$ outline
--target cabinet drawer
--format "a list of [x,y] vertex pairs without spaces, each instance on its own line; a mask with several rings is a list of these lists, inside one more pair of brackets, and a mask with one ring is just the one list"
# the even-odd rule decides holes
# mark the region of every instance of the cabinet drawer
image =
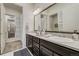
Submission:
[[37,56],[39,55],[39,44],[38,44],[35,42],[33,42],[33,54]]
[[32,41],[33,37],[29,35],[26,35],[26,46],[28,47],[32,47]]
[[35,37],[33,37],[33,41],[37,42],[38,44],[39,42],[39,38]]
[[33,51],[33,53],[35,56],[39,56],[39,52],[38,49],[34,48]]

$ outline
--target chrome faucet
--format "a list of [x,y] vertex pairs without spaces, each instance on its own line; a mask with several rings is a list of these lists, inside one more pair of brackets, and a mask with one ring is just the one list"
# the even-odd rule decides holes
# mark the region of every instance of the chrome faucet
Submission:
[[45,33],[45,32],[44,28],[41,28],[41,26],[38,26],[38,31],[35,33],[38,35],[44,35]]
[[38,28],[37,35],[41,35],[41,27],[39,25]]

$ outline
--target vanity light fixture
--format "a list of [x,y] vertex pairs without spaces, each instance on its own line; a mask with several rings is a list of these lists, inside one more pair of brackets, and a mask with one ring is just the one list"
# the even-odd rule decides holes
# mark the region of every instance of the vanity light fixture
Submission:
[[32,13],[35,15],[37,15],[41,10],[42,9],[38,8]]

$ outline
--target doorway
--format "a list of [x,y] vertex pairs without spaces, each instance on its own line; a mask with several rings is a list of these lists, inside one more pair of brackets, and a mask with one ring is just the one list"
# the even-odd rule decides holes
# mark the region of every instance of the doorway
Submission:
[[16,40],[12,38],[15,38],[16,26],[16,17],[13,15],[6,14],[5,16],[7,23],[7,33],[8,39],[5,41],[8,42],[14,41]]
[[7,19],[8,23],[8,38],[12,38],[15,37],[15,29],[16,31],[15,26],[15,20],[11,18],[9,18]]

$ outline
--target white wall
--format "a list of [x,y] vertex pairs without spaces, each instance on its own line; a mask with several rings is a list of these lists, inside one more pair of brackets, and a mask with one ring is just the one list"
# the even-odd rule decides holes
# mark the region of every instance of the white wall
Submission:
[[2,53],[5,47],[5,39],[7,39],[6,34],[6,23],[4,15],[5,13],[5,9],[2,3],[1,5],[1,33],[0,31],[1,39],[1,53]]
[[18,6],[23,7],[25,3],[13,3]]
[[[33,9],[31,4],[24,4],[23,7],[23,36],[22,34],[23,38],[22,40],[23,42],[23,47],[26,47],[26,32],[29,31],[33,31],[33,21],[34,23],[33,18],[33,10],[31,9]],[[26,27],[27,25],[29,29],[27,31]]]

